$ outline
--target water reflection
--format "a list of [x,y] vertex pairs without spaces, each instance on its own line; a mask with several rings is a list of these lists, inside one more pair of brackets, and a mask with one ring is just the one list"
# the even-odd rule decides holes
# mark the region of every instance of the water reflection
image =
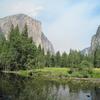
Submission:
[[0,74],[0,100],[100,100],[100,88],[96,86],[85,85],[81,86],[81,84],[70,83],[72,82],[65,84],[61,84],[57,82],[45,80],[35,79],[26,78],[17,76],[18,75],[9,74],[9,75],[7,74],[3,75],[5,74]]

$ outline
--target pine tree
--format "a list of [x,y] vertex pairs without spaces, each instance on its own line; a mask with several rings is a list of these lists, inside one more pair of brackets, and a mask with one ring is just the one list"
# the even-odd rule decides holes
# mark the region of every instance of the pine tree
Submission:
[[44,49],[41,48],[41,45],[39,45],[37,51],[36,64],[36,65],[38,68],[46,66],[45,65],[45,60]]
[[56,60],[54,55],[51,55],[50,60],[50,67],[55,67]]
[[24,32],[23,30],[22,34],[24,37],[28,37],[28,31],[27,24],[25,24],[24,28]]
[[46,67],[50,67],[51,65],[51,58],[50,60],[51,56],[51,55],[49,51],[48,51],[46,55],[45,56],[45,61],[46,59],[45,65]]
[[66,52],[64,52],[61,57],[61,67],[67,67],[68,66],[67,62],[68,64],[68,58]]
[[56,67],[60,67],[61,65],[61,56],[59,50],[56,54],[55,58],[56,60],[56,65],[55,63]]
[[100,69],[100,46],[98,46],[94,52],[94,65],[95,67],[99,67]]

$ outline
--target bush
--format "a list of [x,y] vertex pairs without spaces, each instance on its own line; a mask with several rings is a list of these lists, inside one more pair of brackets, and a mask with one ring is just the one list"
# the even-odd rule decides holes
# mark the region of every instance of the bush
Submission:
[[92,68],[93,66],[93,64],[92,63],[85,60],[81,62],[79,66],[79,68]]
[[73,77],[86,78],[92,77],[93,73],[93,69],[91,68],[93,68],[91,63],[90,63],[86,61],[82,61],[80,65],[80,67],[76,68],[72,68],[68,71],[68,75],[69,74]]

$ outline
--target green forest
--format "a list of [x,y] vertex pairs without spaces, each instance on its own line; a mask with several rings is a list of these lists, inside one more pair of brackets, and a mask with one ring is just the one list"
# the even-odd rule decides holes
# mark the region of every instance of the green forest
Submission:
[[59,51],[54,54],[52,54],[48,51],[46,54],[39,44],[38,48],[32,40],[32,38],[29,38],[28,35],[27,29],[27,25],[25,25],[24,30],[21,34],[18,27],[19,26],[14,27],[13,24],[9,33],[8,39],[7,40],[3,34],[4,33],[0,33],[0,70],[13,71],[24,70],[28,69],[27,70],[39,68],[48,67],[56,67],[62,68],[64,67],[69,68],[71,69],[69,73],[72,73],[73,71],[73,69],[77,69],[79,71],[85,69],[89,69],[89,70],[93,68],[93,67],[98,68],[100,67],[100,50],[99,46],[91,55],[85,55],[80,52],[81,51],[74,50],[70,50],[70,52],[69,53],[63,52],[61,55]]

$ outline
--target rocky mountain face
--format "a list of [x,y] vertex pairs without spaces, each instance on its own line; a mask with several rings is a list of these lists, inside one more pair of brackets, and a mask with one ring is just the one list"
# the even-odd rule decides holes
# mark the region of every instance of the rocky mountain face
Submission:
[[90,49],[91,47],[91,52],[94,52],[97,47],[100,46],[100,26],[99,26],[96,33],[92,38],[91,42],[91,46]]
[[81,54],[88,55],[90,51],[90,47],[86,48],[81,51]]
[[46,54],[48,50],[49,51],[51,51],[49,52],[53,54],[54,53],[54,49],[52,44],[51,43],[43,33],[42,31],[41,22],[30,17],[24,14],[16,14],[18,15],[7,16],[9,17],[0,18],[0,32],[4,33],[4,34],[7,40],[9,33],[9,32],[11,28],[12,25],[15,27],[18,25],[20,32],[22,32],[26,23],[28,30],[28,37],[32,37],[32,38],[36,45],[37,46],[41,45],[42,49],[43,47]]
[[98,46],[100,46],[100,26],[99,26],[95,35],[92,37],[91,42],[91,46],[81,51],[83,54],[90,54],[95,51]]

